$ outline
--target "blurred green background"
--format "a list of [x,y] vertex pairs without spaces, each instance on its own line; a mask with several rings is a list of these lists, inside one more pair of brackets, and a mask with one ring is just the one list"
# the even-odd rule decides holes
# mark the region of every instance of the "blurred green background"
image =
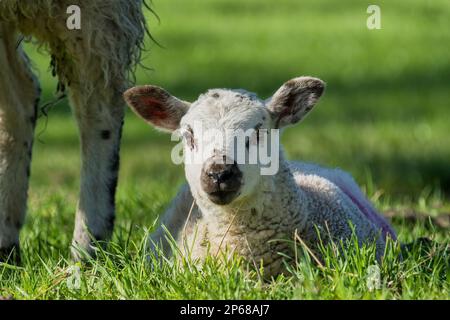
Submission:
[[[289,158],[341,168],[352,173],[379,211],[389,215],[401,242],[408,243],[420,237],[429,237],[443,246],[420,259],[415,255],[401,263],[388,257],[382,265],[383,290],[368,291],[366,285],[366,264],[372,262],[363,255],[346,255],[342,264],[314,271],[301,262],[297,275],[263,286],[246,273],[236,273],[239,267],[234,260],[224,263],[211,261],[201,268],[174,268],[172,263],[163,263],[157,272],[148,273],[141,248],[147,231],[175,194],[184,180],[183,167],[172,164],[170,155],[173,144],[168,135],[156,131],[128,111],[126,116],[121,151],[121,167],[117,197],[117,217],[113,240],[109,246],[108,257],[82,270],[82,289],[73,291],[66,282],[74,272],[68,258],[79,186],[80,158],[78,132],[67,101],[63,101],[49,110],[48,116],[40,116],[36,129],[27,220],[21,235],[22,266],[16,268],[0,263],[0,297],[51,299],[70,298],[128,298],[139,299],[172,298],[257,299],[314,298],[327,299],[398,298],[448,298],[448,253],[450,214],[450,0],[390,0],[366,2],[357,0],[152,0],[152,7],[159,16],[159,20],[150,12],[146,12],[151,33],[161,46],[148,39],[142,67],[137,70],[137,84],[156,84],[185,100],[192,100],[211,87],[244,88],[257,93],[263,98],[269,97],[285,80],[302,75],[316,76],[327,82],[327,90],[318,105],[303,122],[285,131],[282,139]],[[41,107],[54,99],[58,80],[51,76],[49,56],[27,43],[26,48],[34,63],[44,91]],[[382,30],[368,30],[366,23],[369,15],[366,11],[370,4],[380,5]]]
[[[446,0],[404,0],[367,2],[358,0],[327,1],[323,0],[190,0],[153,0],[152,6],[160,20],[148,12],[148,21],[152,35],[162,46],[157,45],[147,39],[149,52],[144,52],[143,65],[152,70],[140,68],[137,74],[137,84],[158,84],[184,100],[194,99],[202,92],[213,87],[245,88],[265,98],[271,95],[284,81],[299,75],[310,75],[323,79],[328,85],[325,95],[315,110],[301,123],[285,132],[283,139],[289,157],[344,169],[352,173],[373,199],[407,204],[434,194],[436,200],[432,207],[441,212],[447,206],[450,193],[450,121],[450,2]],[[161,212],[184,179],[183,168],[172,164],[170,158],[171,143],[169,136],[156,132],[128,111],[123,136],[118,202],[119,225],[121,215],[150,218]],[[57,215],[66,221],[67,237],[61,241],[69,241],[77,195],[80,168],[78,133],[65,101],[51,110],[48,117],[41,117],[36,131],[31,182],[31,211],[39,209],[42,216]],[[44,91],[43,103],[52,100],[57,83],[48,70],[49,58],[27,43],[27,49],[38,70]],[[366,25],[368,4],[378,4],[381,9],[382,30],[369,30]],[[48,201],[49,197],[59,201]]]

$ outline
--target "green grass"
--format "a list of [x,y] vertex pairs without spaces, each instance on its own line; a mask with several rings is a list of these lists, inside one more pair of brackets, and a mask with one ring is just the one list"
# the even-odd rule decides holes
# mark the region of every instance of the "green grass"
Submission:
[[[202,268],[188,263],[155,265],[152,272],[144,263],[142,244],[145,234],[184,181],[183,168],[173,165],[170,160],[171,144],[168,137],[151,129],[132,114],[127,114],[123,136],[121,168],[117,202],[117,224],[113,239],[108,249],[99,260],[81,268],[81,288],[70,288],[72,264],[68,259],[79,181],[79,150],[78,135],[66,102],[54,108],[47,118],[40,118],[36,131],[27,221],[21,234],[23,263],[20,267],[0,265],[0,295],[17,298],[64,299],[142,298],[146,299],[179,298],[361,299],[449,299],[450,285],[448,244],[450,236],[448,224],[437,225],[437,219],[448,216],[450,211],[450,142],[448,135],[450,68],[449,54],[450,32],[450,3],[445,0],[426,1],[414,0],[377,1],[382,11],[382,30],[369,31],[366,27],[366,3],[360,1],[234,0],[154,0],[154,7],[162,22],[148,14],[152,34],[164,47],[149,43],[143,64],[153,70],[138,69],[137,82],[159,84],[181,98],[189,100],[210,87],[243,87],[268,98],[288,78],[304,74],[321,77],[329,86],[319,105],[304,122],[284,133],[283,142],[290,158],[315,162],[344,169],[352,173],[380,211],[394,213],[393,223],[401,241],[410,242],[419,237],[430,237],[438,243],[429,252],[421,254],[418,247],[401,262],[395,256],[395,250],[391,250],[380,267],[381,289],[369,291],[366,285],[368,267],[374,264],[369,250],[350,250],[345,257],[337,257],[330,251],[324,268],[317,267],[306,258],[300,258],[291,275],[263,283],[237,259],[229,261],[209,259]],[[44,92],[44,101],[51,99],[56,83],[47,70],[48,58],[35,52],[32,46],[27,46],[40,74]]]

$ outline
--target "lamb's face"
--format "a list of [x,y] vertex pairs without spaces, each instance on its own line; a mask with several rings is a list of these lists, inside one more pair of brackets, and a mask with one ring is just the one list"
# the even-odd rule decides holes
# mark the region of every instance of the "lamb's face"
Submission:
[[[324,83],[319,79],[308,77],[298,77],[287,82],[266,102],[259,99],[253,94],[240,90],[213,89],[202,95],[192,104],[179,100],[161,88],[154,86],[142,86],[129,89],[124,95],[126,101],[137,114],[159,129],[179,132],[183,138],[186,176],[194,196],[206,199],[217,205],[227,205],[253,194],[261,180],[261,171],[260,151],[265,150],[272,155],[279,150],[267,150],[272,134],[271,129],[277,129],[297,122],[305,116],[314,106],[324,90]],[[252,157],[256,153],[256,159]]]
[[208,199],[217,205],[225,205],[252,194],[261,179],[259,158],[255,156],[255,161],[250,161],[250,152],[255,152],[258,143],[263,143],[263,135],[257,133],[273,128],[273,122],[269,112],[264,103],[253,94],[240,90],[240,91],[213,89],[202,95],[192,104],[180,123],[180,132],[183,136],[186,177],[193,193]]

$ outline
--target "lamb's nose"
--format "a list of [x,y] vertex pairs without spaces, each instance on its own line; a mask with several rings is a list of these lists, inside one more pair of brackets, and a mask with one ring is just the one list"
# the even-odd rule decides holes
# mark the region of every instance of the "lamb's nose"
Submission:
[[225,182],[233,177],[234,173],[236,172],[237,166],[236,164],[225,164],[221,165],[213,165],[206,173],[210,179],[213,179],[216,183],[220,185],[220,183]]
[[201,185],[203,189],[214,202],[222,204],[226,203],[234,198],[234,195],[237,195],[242,183],[242,173],[239,169],[237,163],[228,159],[219,159],[216,157],[212,157],[206,161],[203,167],[201,175]]

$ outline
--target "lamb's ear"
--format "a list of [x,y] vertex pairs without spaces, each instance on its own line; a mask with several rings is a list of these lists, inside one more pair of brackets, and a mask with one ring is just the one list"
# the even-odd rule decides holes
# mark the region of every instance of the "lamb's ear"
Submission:
[[268,99],[267,106],[273,118],[276,128],[280,128],[284,126],[296,123],[302,119],[314,106],[324,91],[325,83],[319,79],[311,77],[298,77],[288,81],[282,85],[270,99]]
[[127,90],[124,94],[124,99],[133,111],[149,123],[159,129],[171,132],[179,128],[180,121],[189,109],[190,103],[178,99],[160,87],[149,85],[139,86]]

